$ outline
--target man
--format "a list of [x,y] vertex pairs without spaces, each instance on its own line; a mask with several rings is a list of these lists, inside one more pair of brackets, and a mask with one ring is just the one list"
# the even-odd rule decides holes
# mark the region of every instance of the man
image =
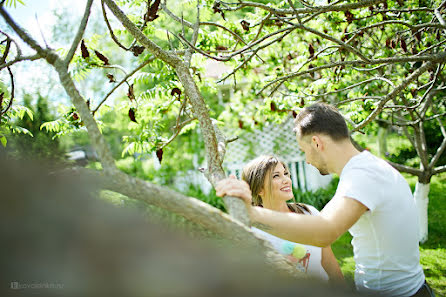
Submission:
[[353,235],[352,245],[356,264],[355,275],[356,288],[361,292],[384,294],[388,296],[431,296],[432,292],[425,282],[425,277],[419,261],[419,250],[417,233],[417,214],[410,188],[400,173],[383,160],[376,157],[367,151],[359,152],[350,141],[348,128],[342,115],[332,106],[322,103],[317,103],[306,108],[296,117],[294,129],[300,148],[305,154],[307,162],[315,167],[324,175],[331,173],[337,174],[340,178],[336,194],[321,212],[319,216],[305,216],[297,214],[285,214],[258,207],[251,206],[251,193],[248,185],[235,179],[225,179],[218,184],[216,189],[219,196],[228,195],[242,198],[248,205],[250,217],[254,224],[275,235],[294,242],[324,247],[331,244],[347,230]]

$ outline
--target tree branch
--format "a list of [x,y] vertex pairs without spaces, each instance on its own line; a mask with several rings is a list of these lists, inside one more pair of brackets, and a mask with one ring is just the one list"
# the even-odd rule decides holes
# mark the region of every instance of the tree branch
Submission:
[[83,17],[80,24],[77,32],[70,48],[64,60],[65,65],[66,64],[67,68],[71,61],[80,42],[84,34],[89,17],[90,16],[91,8],[93,0],[87,0],[87,1]]
[[407,87],[407,85],[429,69],[433,67],[434,64],[431,62],[427,62],[419,68],[410,75],[399,85],[392,90],[378,105],[370,114],[367,118],[353,128],[353,132],[354,131],[360,130],[373,120],[375,119],[377,115],[381,112],[387,102],[391,100],[397,96],[403,89]]
[[11,28],[19,35],[22,40],[38,52],[38,54],[46,59],[48,63],[54,67],[59,76],[61,83],[67,94],[71,99],[78,112],[79,112],[84,123],[87,128],[92,144],[99,156],[102,165],[105,171],[116,171],[116,167],[107,143],[100,132],[98,127],[85,101],[77,89],[69,73],[65,63],[57,54],[48,49],[44,49],[35,41],[21,28],[16,24],[4,9],[0,6],[0,13]]
[[9,72],[11,84],[11,93],[9,102],[7,107],[3,110],[2,111],[2,107],[0,104],[0,117],[8,112],[8,111],[11,107],[14,99],[15,89],[14,79],[13,74],[10,68],[11,67],[7,67],[8,72]]
[[57,55],[51,51],[47,49],[44,49],[30,36],[17,24],[16,24],[7,12],[8,11],[4,10],[3,6],[0,6],[0,14],[9,26],[18,34],[21,39],[38,53],[41,57],[46,59],[50,64],[54,63],[55,59],[56,59]]
[[388,160],[386,160],[389,164],[399,171],[402,172],[408,173],[415,176],[420,177],[422,176],[422,171],[418,169],[392,162]]
[[16,63],[24,61],[33,61],[43,58],[38,54],[34,54],[36,55],[26,56],[22,56],[15,59],[11,61],[7,62],[3,64],[0,64],[0,70],[1,70],[7,67],[11,66]]
[[432,174],[434,175],[446,172],[446,165],[438,167],[437,167],[432,170]]
[[269,5],[253,2],[244,1],[241,3],[236,4],[237,6],[233,8],[227,6],[223,9],[231,11],[239,10],[246,7],[251,7],[260,8],[274,14],[279,15],[292,14],[296,13],[300,14],[321,12],[338,11],[346,11],[360,8],[367,7],[380,3],[384,2],[384,0],[366,0],[364,1],[356,2],[352,3],[337,5],[329,5],[309,7],[304,8],[288,9],[277,9],[269,6]]
[[101,101],[98,105],[92,112],[93,116],[98,110],[105,102],[116,90],[118,88],[132,76],[137,72],[154,60],[154,57],[150,57],[152,58],[148,59],[141,64],[128,74],[117,84],[113,87]]
[[202,226],[216,234],[239,243],[246,247],[253,248],[267,255],[266,260],[273,268],[286,273],[290,275],[303,277],[295,267],[281,255],[274,250],[268,242],[256,236],[247,226],[216,208],[195,198],[185,196],[170,189],[135,178],[119,171],[106,173],[84,168],[75,168],[67,172],[70,176],[74,174],[79,175],[90,180],[94,180],[100,187],[113,191],[174,213]]
[[103,0],[112,12],[135,39],[148,50],[157,58],[162,60],[174,68],[177,63],[182,63],[178,56],[170,53],[164,50],[152,41],[132,22],[128,18],[116,4],[113,0]]

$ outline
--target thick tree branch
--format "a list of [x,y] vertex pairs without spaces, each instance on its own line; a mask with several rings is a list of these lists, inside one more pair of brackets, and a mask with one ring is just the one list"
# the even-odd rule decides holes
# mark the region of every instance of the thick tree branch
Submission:
[[366,0],[353,3],[344,4],[336,5],[329,5],[309,7],[304,8],[288,9],[279,9],[271,7],[268,5],[254,2],[244,1],[241,3],[234,3],[235,7],[224,6],[224,10],[232,11],[239,10],[246,7],[251,7],[260,8],[271,13],[278,15],[292,14],[299,13],[297,14],[314,13],[320,12],[339,11],[346,11],[360,8],[367,7],[380,3],[384,2],[384,0]]
[[423,172],[419,169],[418,169],[404,165],[403,165],[389,161],[388,159],[387,162],[396,169],[401,172],[409,173],[410,174],[419,177],[421,177]]
[[172,190],[130,176],[119,171],[110,173],[102,172],[84,168],[75,168],[66,173],[69,174],[76,174],[94,181],[102,188],[114,191],[137,200],[150,204],[182,216],[187,219],[202,226],[211,231],[223,237],[234,241],[246,247],[252,248],[260,252],[267,254],[266,260],[273,268],[291,275],[302,277],[303,275],[296,270],[295,266],[290,263],[281,255],[276,252],[267,241],[257,237],[248,227],[225,213],[210,205],[195,198],[185,196]]

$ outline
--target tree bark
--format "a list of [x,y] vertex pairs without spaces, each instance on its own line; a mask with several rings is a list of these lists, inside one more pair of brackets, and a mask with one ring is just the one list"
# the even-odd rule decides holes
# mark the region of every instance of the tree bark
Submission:
[[430,183],[426,183],[417,182],[414,193],[415,202],[417,207],[418,214],[419,228],[419,241],[422,243],[426,242],[428,238],[428,208],[429,198],[428,196],[430,188]]
[[305,274],[296,269],[295,265],[288,261],[284,256],[280,254],[265,240],[258,237],[251,231],[249,227],[235,219],[231,216],[208,204],[195,198],[185,196],[170,189],[150,183],[128,175],[120,171],[99,171],[83,168],[76,168],[66,172],[69,176],[77,175],[103,189],[107,189],[144,202],[161,208],[179,215],[189,220],[202,226],[218,235],[235,242],[239,245],[265,255],[265,262],[278,271],[295,277],[304,278]]

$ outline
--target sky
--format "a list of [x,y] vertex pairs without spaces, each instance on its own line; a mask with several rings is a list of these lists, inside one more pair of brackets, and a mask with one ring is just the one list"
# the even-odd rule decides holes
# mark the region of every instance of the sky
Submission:
[[12,6],[6,9],[14,20],[23,28],[27,30],[35,40],[44,45],[42,34],[45,36],[49,36],[51,31],[51,26],[55,25],[56,20],[54,16],[54,10],[62,8],[64,6],[69,6],[73,16],[82,16],[86,2],[85,0],[62,1],[58,0],[21,0],[26,4],[24,5],[17,3],[15,8]]
[[[23,0],[25,6],[17,2],[16,7],[10,6],[6,8],[11,17],[37,41],[42,46],[46,46],[42,34],[54,50],[61,46],[51,43],[51,27],[57,22],[53,11],[69,5],[71,16],[81,18],[85,8],[86,0],[73,0],[69,1],[51,0]],[[38,92],[45,96],[50,97],[50,99],[67,101],[60,97],[65,97],[63,90],[58,86],[50,82],[58,78],[53,69],[42,61],[36,61],[34,62],[22,62],[12,67],[16,89],[16,99],[18,100],[25,93],[34,93]],[[20,45],[24,55],[31,55],[36,52],[31,49],[20,40],[5,23],[0,16],[0,30],[5,31],[13,37]],[[4,70],[0,75],[0,79],[9,84],[9,78]]]

